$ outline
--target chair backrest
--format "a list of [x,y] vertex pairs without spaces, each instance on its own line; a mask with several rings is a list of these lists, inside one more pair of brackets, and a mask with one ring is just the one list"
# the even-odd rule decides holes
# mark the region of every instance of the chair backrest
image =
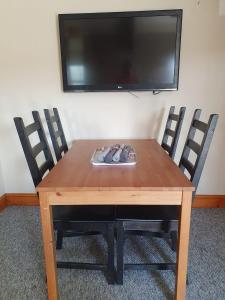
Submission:
[[52,142],[56,157],[57,161],[59,161],[62,157],[63,152],[65,154],[68,150],[68,146],[65,137],[61,122],[57,108],[53,108],[53,115],[51,115],[50,110],[46,109],[44,109],[45,116],[49,130]]
[[[203,169],[209,149],[213,136],[216,126],[218,119],[218,114],[211,114],[207,123],[205,123],[199,120],[201,113],[201,109],[196,109],[194,113],[190,128],[188,134],[180,161],[179,166],[183,171],[187,171],[190,175],[190,179],[194,185],[197,190],[198,185]],[[196,135],[196,131],[201,131],[203,135],[201,143],[194,141]],[[195,158],[193,163],[190,159],[190,155],[191,149],[195,154]]]
[[[164,150],[166,150],[171,158],[174,159],[175,154],[177,146],[184,117],[185,113],[186,107],[181,107],[178,115],[174,113],[175,109],[175,106],[171,106],[170,109],[166,124],[161,146],[162,146]],[[172,124],[174,120],[175,124],[174,131],[172,128]]]
[[[22,146],[25,155],[31,174],[35,187],[40,183],[45,173],[50,170],[54,167],[54,163],[43,128],[38,111],[32,111],[34,122],[29,125],[25,126],[22,118],[18,117],[15,117],[14,120],[16,127]],[[34,146],[31,145],[30,136],[35,132],[37,133],[40,141]],[[36,158],[43,150],[45,161],[39,166]]]

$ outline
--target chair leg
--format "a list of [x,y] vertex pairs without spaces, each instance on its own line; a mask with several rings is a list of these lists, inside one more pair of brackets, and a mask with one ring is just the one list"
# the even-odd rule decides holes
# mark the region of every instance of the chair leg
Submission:
[[187,287],[189,284],[189,274],[187,272],[186,283]]
[[123,284],[124,265],[124,233],[123,222],[118,221],[117,224],[117,283],[121,285]]
[[56,248],[57,250],[62,249],[63,239],[63,230],[57,230],[57,235]]
[[177,243],[178,239],[177,236],[177,232],[176,231],[172,231],[170,234],[172,243],[171,249],[175,252],[176,252],[177,248]]
[[115,276],[114,259],[114,251],[115,253],[114,246],[114,224],[109,224],[108,227],[107,232],[107,236],[108,252],[108,276],[109,274],[108,283],[110,284],[114,284],[115,282]]

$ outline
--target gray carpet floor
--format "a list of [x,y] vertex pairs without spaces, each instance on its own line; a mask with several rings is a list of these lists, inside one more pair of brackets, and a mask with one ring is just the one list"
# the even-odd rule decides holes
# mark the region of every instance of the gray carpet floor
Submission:
[[[47,299],[47,295],[43,265],[43,255],[39,211],[38,207],[9,207],[0,214],[0,299],[6,300],[11,299],[16,300],[31,299],[38,300]],[[187,289],[187,299],[219,300],[225,299],[225,209],[194,209],[192,213],[192,219],[189,258],[189,285]],[[175,275],[170,271],[125,271],[124,286],[108,285],[104,276],[100,271],[68,270],[59,269],[58,276],[60,299],[65,300],[79,299],[117,300],[172,299],[175,281]],[[174,253],[170,250],[169,242],[154,238],[144,237],[133,237],[126,242],[126,261],[152,261],[168,259],[174,260]],[[57,256],[61,259],[66,258],[83,260],[88,255],[91,261],[100,261],[105,258],[105,241],[99,237],[89,237],[85,238],[65,238],[64,250],[58,251]]]

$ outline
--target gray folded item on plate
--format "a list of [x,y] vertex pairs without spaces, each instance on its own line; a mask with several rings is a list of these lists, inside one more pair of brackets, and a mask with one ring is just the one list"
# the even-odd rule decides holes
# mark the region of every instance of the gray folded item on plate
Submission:
[[113,161],[115,162],[119,162],[120,160],[120,156],[122,152],[123,149],[121,148],[119,148],[116,152],[113,157]]
[[113,161],[113,157],[116,152],[117,152],[120,147],[121,146],[117,144],[113,146],[112,146],[110,150],[104,158],[104,162],[107,163],[112,163]]
[[129,157],[129,153],[132,152],[133,152],[133,148],[129,145],[125,145],[120,155],[120,162],[124,162],[124,163],[128,161]]
[[103,150],[104,151],[99,152],[98,157],[98,161],[100,162],[104,162],[104,159],[106,155],[107,155],[111,148],[109,147],[108,147]]

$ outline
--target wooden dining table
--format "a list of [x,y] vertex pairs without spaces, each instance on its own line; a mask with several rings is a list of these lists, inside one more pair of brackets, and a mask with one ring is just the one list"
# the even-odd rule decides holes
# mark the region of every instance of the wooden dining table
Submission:
[[[176,281],[174,299],[185,299],[187,266],[188,260],[189,235],[192,199],[192,192],[195,190],[192,184],[168,155],[154,139],[134,139],[132,140],[78,140],[74,142],[71,148],[36,188],[39,194],[42,226],[48,293],[48,299],[58,299],[58,289],[56,268],[55,245],[52,212],[52,205],[177,205],[181,206],[181,210],[179,226],[177,254],[177,264]],[[132,166],[93,166],[90,160],[95,149],[104,146],[116,144],[131,144],[135,150],[137,163]]]

